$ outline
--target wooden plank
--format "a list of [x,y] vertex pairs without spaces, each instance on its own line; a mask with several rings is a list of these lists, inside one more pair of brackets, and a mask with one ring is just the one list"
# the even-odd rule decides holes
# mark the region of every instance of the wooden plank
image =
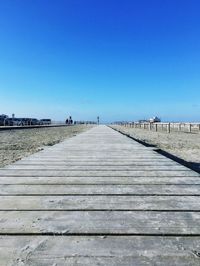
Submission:
[[41,161],[37,160],[39,161],[18,161],[11,165],[16,165],[25,167],[32,166],[63,166],[67,167],[80,166],[88,166],[86,167],[93,166],[91,167],[98,166],[124,166],[133,166],[131,167],[138,166],[179,166],[181,165],[174,162],[162,161],[161,162],[156,160],[156,161],[108,161],[82,161],[53,161],[55,160],[49,161]]
[[154,165],[156,166],[148,165],[149,166],[142,165],[136,166],[138,165],[132,166],[122,166],[116,165],[112,166],[104,165],[99,166],[95,165],[95,166],[90,165],[88,166],[84,165],[80,166],[79,165],[69,166],[65,166],[57,165],[59,166],[53,165],[18,165],[12,164],[14,165],[10,165],[3,169],[10,170],[15,169],[24,171],[28,170],[32,171],[33,170],[45,171],[49,170],[58,171],[79,171],[77,170],[86,171],[140,171],[141,169],[144,171],[154,171],[152,170],[159,171],[172,171],[172,167],[174,172],[176,170],[190,171],[185,167],[181,165],[173,165],[168,166],[162,165]]
[[[62,162],[66,163],[71,162],[102,162],[100,161],[107,162],[149,162],[153,161],[154,162],[158,162],[158,158],[156,157],[146,158],[134,157],[130,158],[129,156],[127,157],[121,157],[117,158],[109,157],[102,157],[104,156],[98,157],[84,157],[80,156],[75,158],[66,158],[60,157],[62,158],[54,157],[45,157],[41,158],[38,156],[37,158],[34,154],[34,158],[33,156],[26,157],[14,163],[27,162],[51,162]],[[175,162],[170,159],[167,158],[163,156],[160,159],[159,157],[159,162]]]
[[[42,156],[48,155],[51,156],[51,155],[55,157],[57,155],[63,156],[67,155],[74,156],[86,155],[88,157],[93,157],[97,155],[101,156],[106,153],[106,156],[122,157],[122,155],[129,156],[127,155],[134,156],[144,156],[161,157],[161,155],[155,152],[151,149],[145,148],[141,148],[135,149],[131,147],[129,148],[131,149],[126,149],[124,145],[121,145],[117,150],[115,146],[112,146],[106,145],[109,146],[105,149],[98,147],[96,148],[98,149],[91,149],[88,144],[85,148],[83,148],[80,142],[81,148],[75,152],[74,148],[70,149],[67,145],[65,149],[63,145],[61,149],[57,149],[53,148],[50,150],[51,149],[46,149],[38,153]],[[122,152],[119,154],[120,150]],[[53,155],[52,153],[53,150]]]
[[146,265],[158,265],[163,266],[167,265],[180,266],[199,266],[200,259],[197,255],[200,247],[200,237],[173,237],[151,236],[72,236],[0,236],[0,262],[1,266],[16,265],[27,265],[31,266],[40,265],[44,266],[55,265],[63,266],[66,265],[79,265],[83,266],[88,265],[92,266],[103,265],[115,266]]
[[198,196],[134,196],[111,196],[107,195],[101,196],[77,196],[73,195],[67,196],[57,196],[50,195],[52,196],[0,196],[0,210],[171,210],[190,211],[194,210],[196,211],[200,211],[200,197]]
[[95,195],[93,194],[102,195],[117,195],[115,194],[122,195],[200,195],[200,185],[140,185],[87,185],[55,185],[57,184],[51,185],[17,185],[0,185],[0,195],[30,195],[28,194],[35,195],[73,195],[71,194],[78,195]]
[[125,170],[127,171],[123,170],[122,171],[118,170],[104,170],[94,171],[96,170],[87,171],[73,170],[75,171],[69,170],[47,170],[49,169],[43,170],[32,170],[26,169],[22,170],[12,169],[1,169],[0,172],[0,177],[46,177],[83,177],[81,176],[88,177],[122,177],[120,178],[127,177],[140,177],[144,176],[153,177],[199,177],[199,174],[195,172],[188,169],[189,170],[173,170],[173,168],[170,170],[148,170],[144,171],[140,170]]
[[56,235],[63,234],[67,235],[72,234],[124,234],[161,235],[161,234],[168,235],[196,235],[200,234],[200,212],[147,212],[143,211],[139,212],[129,211],[52,211],[44,211],[40,212],[36,211],[0,211],[0,222],[1,220],[0,234],[52,234]]
[[72,177],[62,176],[64,177],[54,176],[49,177],[45,176],[35,176],[35,177],[26,175],[28,176],[6,176],[0,177],[0,184],[19,184],[23,185],[26,184],[41,184],[39,185],[46,184],[58,184],[62,185],[71,184],[98,184],[104,185],[109,184],[127,184],[125,185],[134,184],[190,184],[200,184],[200,177],[190,177],[186,176],[186,177],[182,176],[178,177],[174,176],[168,177],[165,176],[161,177],[140,176],[136,177],[132,176],[124,176],[126,177],[118,176],[91,176],[87,177],[83,176],[76,177],[76,176]]
[[[77,155],[78,156],[68,155],[68,156],[65,154],[61,156],[60,154],[53,156],[48,155],[48,154],[41,156],[40,152],[39,154],[38,152],[38,156],[34,155],[35,156],[30,159],[37,160],[59,160],[57,161],[64,160],[87,160],[105,160],[103,161],[112,160],[152,160],[156,160],[160,159],[160,156],[151,155],[147,156],[144,152],[143,155],[134,155],[136,156],[130,155],[120,155],[116,156],[107,154],[108,155],[98,154],[97,154],[93,156],[87,156],[83,154]],[[165,156],[164,158],[163,156],[163,160],[166,160]],[[120,151],[119,152],[120,154]]]

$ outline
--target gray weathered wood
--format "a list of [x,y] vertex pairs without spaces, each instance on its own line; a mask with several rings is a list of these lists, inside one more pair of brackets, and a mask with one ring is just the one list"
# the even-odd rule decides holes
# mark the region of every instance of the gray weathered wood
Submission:
[[121,177],[121,178],[130,176],[131,177],[146,177],[144,176],[153,177],[199,177],[199,174],[188,169],[184,170],[173,170],[173,168],[172,168],[168,170],[161,170],[157,169],[151,170],[133,170],[135,169],[127,170],[108,170],[110,169],[105,170],[101,170],[97,171],[93,170],[85,171],[67,169],[69,170],[50,170],[46,169],[40,170],[33,170],[25,169],[21,170],[17,169],[7,169],[5,168],[0,170],[0,177],[55,177],[109,177]]
[[142,169],[142,170],[151,171],[155,170],[158,171],[172,171],[173,167],[173,171],[178,170],[189,171],[188,169],[181,165],[171,165],[167,166],[163,165],[154,165],[156,166],[148,165],[149,166],[141,165],[137,166],[137,165],[124,166],[114,165],[115,166],[103,165],[99,166],[97,165],[91,166],[93,165],[85,166],[86,165],[78,166],[79,165],[73,166],[65,166],[57,165],[59,166],[53,165],[26,165],[12,165],[4,169],[13,169],[20,170],[25,171],[23,170],[28,170],[32,171],[33,170],[44,171],[48,170],[63,171],[79,171],[77,170],[86,171],[134,171],[138,171]]
[[0,230],[0,234],[45,234],[63,234],[67,235],[72,234],[139,234],[146,235],[150,234],[159,235],[163,234],[190,235],[188,236],[200,234],[200,212],[147,212],[141,211],[137,212],[131,211],[54,211],[44,211],[40,212],[36,211],[0,211],[0,217],[1,225]]
[[83,194],[88,195],[93,195],[97,194],[101,195],[111,195],[115,194],[124,195],[200,195],[200,185],[160,185],[162,184],[156,185],[150,185],[152,184],[144,185],[105,185],[107,184],[99,185],[91,185],[87,184],[83,185],[57,185],[59,184],[50,185],[44,184],[46,185],[0,185],[0,195],[51,195],[79,195]]
[[164,266],[169,265],[178,266],[199,266],[200,259],[196,254],[198,253],[200,245],[200,237],[173,237],[151,236],[66,236],[17,236],[0,236],[0,260],[1,266],[6,266],[11,265],[15,266],[26,265],[32,266],[39,265],[43,266],[56,265],[62,266],[67,265],[79,265],[83,266],[88,265],[92,266],[103,265],[116,266],[145,265],[155,265]]
[[148,176],[123,176],[125,177],[119,176],[91,176],[85,177],[87,176],[81,176],[77,177],[75,176],[71,177],[65,176],[61,177],[57,176],[53,176],[49,177],[45,176],[39,177],[37,176],[33,177],[28,175],[26,176],[8,176],[0,177],[0,184],[22,184],[20,185],[29,184],[38,184],[42,185],[49,184],[58,184],[62,185],[67,184],[100,184],[104,185],[111,184],[127,184],[125,185],[132,184],[173,184],[200,184],[200,177],[192,177],[182,176],[178,177],[174,176],[170,176],[166,177],[167,176],[160,177],[152,176],[154,177]]
[[136,196],[114,196],[104,195],[98,196],[94,195],[88,196],[74,196],[68,196],[0,196],[0,210],[148,210],[196,210],[200,211],[200,196]]

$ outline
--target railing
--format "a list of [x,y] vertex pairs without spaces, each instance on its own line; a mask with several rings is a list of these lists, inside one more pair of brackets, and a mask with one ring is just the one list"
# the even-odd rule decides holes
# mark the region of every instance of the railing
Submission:
[[162,122],[156,123],[152,123],[144,122],[146,123],[135,122],[131,122],[129,123],[118,123],[118,125],[122,125],[123,126],[133,128],[145,129],[151,131],[156,131],[154,132],[160,131],[164,131],[170,133],[171,131],[182,132],[196,133],[200,132],[200,123],[160,123]]

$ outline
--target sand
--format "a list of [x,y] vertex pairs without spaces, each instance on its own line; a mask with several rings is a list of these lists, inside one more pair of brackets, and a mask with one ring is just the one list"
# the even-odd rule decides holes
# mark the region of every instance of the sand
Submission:
[[83,132],[92,127],[88,125],[76,125],[74,126],[62,127],[40,128],[28,129],[12,130],[0,131],[0,168],[6,165],[14,162],[22,158],[41,150],[46,146],[51,146],[67,138],[74,136],[79,133]]

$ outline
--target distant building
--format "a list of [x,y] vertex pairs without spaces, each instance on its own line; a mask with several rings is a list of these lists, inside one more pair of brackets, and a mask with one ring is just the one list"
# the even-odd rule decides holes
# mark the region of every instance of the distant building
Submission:
[[161,122],[161,119],[156,116],[154,117],[149,119],[149,122],[152,123]]

